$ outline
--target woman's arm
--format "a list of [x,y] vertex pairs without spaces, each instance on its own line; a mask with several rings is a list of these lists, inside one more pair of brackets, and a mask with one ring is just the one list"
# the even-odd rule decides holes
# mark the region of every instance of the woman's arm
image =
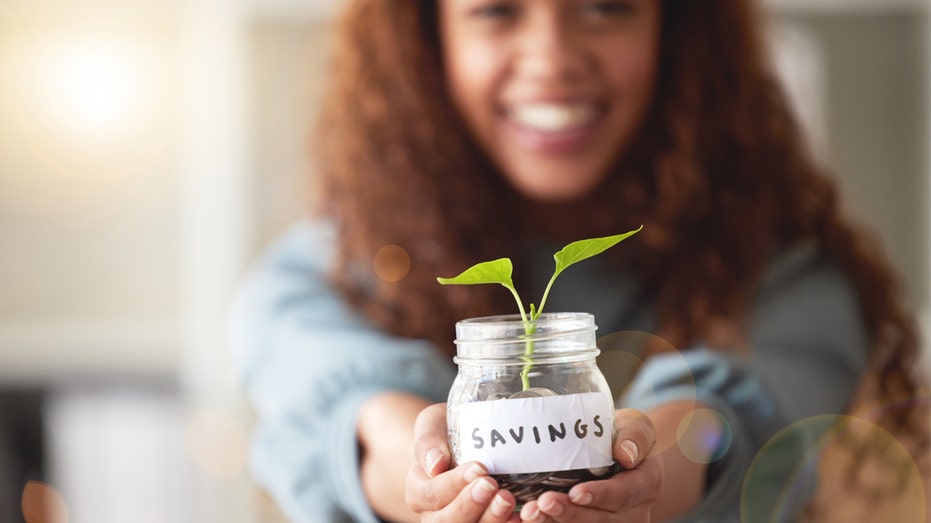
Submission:
[[[255,479],[269,491],[285,514],[294,522],[345,521],[378,522],[360,472],[365,465],[359,450],[371,448],[372,439],[360,446],[360,422],[370,418],[362,413],[381,395],[395,390],[434,401],[443,401],[456,372],[450,360],[425,342],[394,337],[377,330],[352,311],[326,281],[331,245],[324,228],[303,224],[294,228],[266,253],[242,285],[235,302],[231,323],[231,341],[241,382],[257,414],[250,463]],[[410,454],[411,438],[397,449],[396,455]],[[387,445],[388,429],[381,431]]]
[[[812,450],[821,424],[799,423],[822,415],[842,413],[864,373],[867,340],[856,296],[847,278],[815,248],[804,247],[787,252],[773,264],[752,311],[748,311],[748,346],[730,351],[699,348],[661,354],[650,358],[640,370],[622,400],[621,404],[655,414],[656,410],[679,401],[702,406],[708,424],[720,426],[720,438],[708,439],[718,444],[701,478],[705,487],[692,517],[739,519],[741,507],[756,514],[792,514],[804,506],[814,486],[796,475],[818,453]],[[752,505],[741,494],[741,486],[753,463],[758,461],[764,451],[766,476],[757,479],[754,490],[771,494],[757,496]],[[659,434],[675,434],[675,417],[667,423],[654,419]],[[685,455],[680,450],[671,452],[667,459],[683,458],[693,462],[694,448]],[[793,444],[767,445],[778,434]]]
[[360,449],[360,471],[365,494],[373,508],[382,518],[398,523],[420,521],[419,517],[406,505],[404,488],[406,477],[414,462],[414,424],[419,413],[429,405],[428,401],[418,396],[397,392],[385,392],[372,397],[362,405],[359,411],[358,434]]
[[653,506],[652,521],[667,521],[685,514],[699,505],[704,495],[706,484],[707,465],[714,450],[703,442],[720,440],[722,426],[718,419],[702,415],[704,406],[691,401],[675,401],[657,407],[647,413],[656,430],[657,440],[654,451],[662,460],[665,478],[665,487]]

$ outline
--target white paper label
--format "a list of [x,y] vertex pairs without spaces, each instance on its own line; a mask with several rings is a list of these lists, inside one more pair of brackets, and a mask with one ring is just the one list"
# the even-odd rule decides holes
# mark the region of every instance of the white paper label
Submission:
[[581,469],[608,466],[613,463],[611,448],[613,407],[605,395],[600,393],[583,393],[567,395],[486,401],[461,404],[459,411],[459,439],[462,462],[477,460],[484,464],[492,474],[513,474]]

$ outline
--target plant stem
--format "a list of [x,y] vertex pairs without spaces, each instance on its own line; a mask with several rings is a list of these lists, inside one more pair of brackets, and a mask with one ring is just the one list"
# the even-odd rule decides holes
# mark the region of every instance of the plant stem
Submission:
[[529,320],[519,295],[516,290],[513,286],[506,286],[510,291],[517,302],[521,318],[523,322],[525,327],[526,332],[528,321],[533,321],[530,318]]
[[535,332],[536,326],[535,321],[525,321],[524,322],[525,338],[525,352],[521,359],[525,362],[521,372],[522,391],[530,389],[529,374],[534,365],[533,354],[535,349],[532,337]]
[[558,272],[552,276],[547,285],[543,294],[540,304],[535,313],[531,319],[536,320],[541,314],[547,299],[548,295],[555,280],[556,276],[558,276]]

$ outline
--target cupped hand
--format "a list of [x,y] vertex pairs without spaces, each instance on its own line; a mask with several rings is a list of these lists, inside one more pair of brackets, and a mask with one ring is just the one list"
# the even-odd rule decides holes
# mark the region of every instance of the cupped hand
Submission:
[[613,450],[615,459],[624,469],[609,479],[579,483],[567,493],[546,492],[537,499],[524,505],[519,514],[512,512],[517,503],[512,493],[499,488],[481,464],[472,461],[449,470],[451,461],[447,441],[445,404],[435,404],[420,412],[415,427],[415,454],[417,461],[407,476],[406,497],[409,507],[426,522],[535,523],[646,522],[650,520],[652,505],[663,489],[663,470],[658,458],[649,455],[656,439],[654,427],[647,416],[636,410],[624,409],[614,412],[617,431]]
[[423,410],[418,417],[415,426],[415,455],[417,460],[408,474],[406,484],[406,500],[409,507],[420,516],[423,522],[477,523],[516,523],[520,521],[519,515],[514,512],[516,501],[512,493],[498,488],[497,482],[489,476],[486,468],[477,462],[470,462],[450,469],[451,460],[447,440],[445,404],[435,404]]
[[615,410],[615,420],[617,431],[613,451],[615,460],[625,469],[605,480],[584,482],[574,486],[567,494],[551,491],[543,493],[539,498],[524,505],[520,513],[522,520],[527,523],[549,523],[650,522],[653,505],[663,490],[664,480],[663,468],[659,456],[649,456],[656,439],[655,429],[647,416],[639,411],[631,409]]

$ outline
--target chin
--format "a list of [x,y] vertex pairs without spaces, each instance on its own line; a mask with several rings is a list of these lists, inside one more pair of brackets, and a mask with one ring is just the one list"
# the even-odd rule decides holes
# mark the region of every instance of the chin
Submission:
[[544,204],[564,204],[571,203],[582,200],[591,194],[593,187],[588,186],[567,188],[550,185],[543,186],[523,187],[516,187],[517,191],[528,200]]
[[526,199],[540,203],[557,204],[571,203],[582,200],[591,195],[604,180],[603,170],[579,163],[568,165],[561,165],[562,162],[533,162],[535,163],[503,171],[505,177],[513,188]]

